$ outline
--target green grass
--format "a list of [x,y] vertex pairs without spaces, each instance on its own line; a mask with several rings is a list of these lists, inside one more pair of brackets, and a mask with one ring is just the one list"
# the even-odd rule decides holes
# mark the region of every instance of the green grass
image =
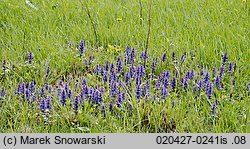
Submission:
[[[211,71],[213,67],[219,68],[221,64],[221,57],[224,52],[228,53],[229,57],[228,61],[236,62],[237,68],[233,75],[236,80],[233,97],[229,97],[231,79],[228,75],[224,77],[225,91],[214,91],[217,96],[212,99],[219,99],[220,104],[215,117],[211,116],[210,111],[211,107],[204,92],[199,95],[198,103],[195,102],[191,87],[188,91],[173,92],[169,95],[164,103],[151,104],[152,99],[148,102],[144,101],[138,104],[134,96],[131,100],[134,107],[132,113],[125,109],[129,102],[125,102],[122,110],[114,109],[121,115],[118,119],[114,113],[107,113],[107,117],[103,118],[99,113],[101,107],[96,107],[87,102],[84,107],[79,108],[78,118],[73,112],[72,106],[62,107],[56,98],[52,99],[53,107],[48,118],[44,123],[44,116],[39,110],[38,106],[31,107],[19,97],[14,94],[15,87],[22,82],[29,82],[35,79],[39,87],[48,82],[54,86],[59,79],[69,80],[72,76],[75,80],[85,77],[88,83],[93,86],[98,83],[98,76],[85,73],[84,62],[90,56],[94,56],[93,68],[97,63],[103,65],[107,61],[115,63],[118,56],[123,54],[127,45],[135,47],[137,52],[136,59],[137,64],[141,63],[139,57],[139,52],[145,50],[146,39],[148,32],[148,19],[149,1],[143,0],[141,7],[138,0],[115,0],[111,1],[105,0],[89,0],[85,1],[75,0],[46,0],[42,1],[36,0],[31,1],[39,10],[33,9],[23,1],[0,0],[0,61],[6,60],[9,68],[8,73],[0,69],[0,89],[4,87],[7,93],[5,98],[0,99],[0,132],[169,132],[173,131],[180,132],[250,132],[250,99],[248,95],[248,84],[250,80],[250,3],[239,0],[225,0],[221,1],[207,0],[176,0],[172,1],[164,0],[153,1],[151,20],[151,30],[149,44],[149,53],[148,67],[155,57],[161,58],[163,53],[167,53],[167,62],[157,66],[156,71],[159,75],[163,70],[175,71],[171,59],[172,52],[176,52],[178,60],[182,54],[186,52],[187,58],[183,65],[183,73],[193,68],[198,75],[201,65],[205,70]],[[86,49],[83,57],[79,57],[77,47],[82,38],[85,42]],[[110,53],[106,51],[108,44],[121,46],[123,51],[116,53]],[[32,52],[35,56],[32,65],[27,64],[27,52]],[[46,78],[46,69],[49,65],[52,73]],[[103,97],[106,102],[110,101],[107,95]],[[173,100],[176,104],[175,109],[171,107]],[[68,48],[69,41],[73,43],[72,47]],[[78,119],[77,126],[73,119]],[[211,81],[216,78],[211,76]],[[73,84],[69,84],[72,89]]]

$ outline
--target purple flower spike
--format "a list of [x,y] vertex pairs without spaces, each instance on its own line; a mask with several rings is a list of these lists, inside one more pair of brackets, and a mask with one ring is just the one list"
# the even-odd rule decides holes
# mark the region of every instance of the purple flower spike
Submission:
[[145,70],[143,65],[140,65],[140,74],[141,72],[140,76],[145,76]]
[[233,65],[231,61],[228,66],[228,72],[230,76],[232,75],[232,71]]
[[234,88],[236,80],[233,78],[232,81],[232,85]]
[[116,91],[116,82],[113,82],[111,85],[111,96],[114,96]]
[[108,80],[108,73],[107,70],[104,74],[103,79],[104,84],[106,84]]
[[162,57],[162,62],[165,62],[166,60],[166,53],[164,53]]
[[162,99],[163,99],[168,96],[168,88],[164,87],[163,87],[161,91]]
[[136,86],[140,86],[142,82],[142,81],[141,77],[137,76],[139,77],[136,77]]
[[46,77],[48,77],[50,73],[50,67],[47,67],[46,73]]
[[220,78],[221,77],[217,76],[214,83],[217,89],[220,89]]
[[189,70],[191,71],[188,71],[187,75],[188,73],[188,79],[191,80],[193,79],[194,75],[194,70]]
[[132,50],[130,54],[132,55],[130,55],[131,57],[131,63],[134,63],[135,55],[135,48],[132,48]]
[[204,83],[205,85],[208,81],[209,83],[210,78],[209,80],[209,72],[206,72],[205,76],[204,77]]
[[66,100],[66,94],[64,89],[61,94],[61,100],[60,101],[64,107]]
[[226,62],[228,58],[228,56],[226,52],[225,52],[222,57],[222,64],[224,65]]
[[40,91],[40,97],[42,97],[43,96],[45,92],[44,93],[44,88],[41,88]]
[[186,91],[188,88],[188,80],[186,79],[184,79],[183,86]]
[[19,90],[21,94],[24,94],[25,87],[25,83],[23,82],[20,86]]
[[79,101],[78,103],[79,99],[79,96],[77,96],[74,98],[74,102],[73,109],[77,114],[78,109],[78,105]]
[[169,84],[169,80],[166,76],[164,79],[164,83],[163,84],[165,88],[168,88]]
[[165,78],[167,78],[169,81],[170,77],[170,71],[166,71],[164,72],[165,76],[164,74]]
[[103,112],[104,114],[104,118],[105,116],[105,111],[106,103],[103,103],[103,104],[100,109],[100,112],[101,116]]
[[108,71],[109,69],[109,65],[107,60],[105,63],[105,71]]
[[141,60],[144,59],[144,51],[142,51],[140,55],[140,58]]
[[86,78],[82,79],[82,89],[81,87],[82,91],[81,90],[82,94],[83,95],[88,95],[88,91],[89,93],[88,88],[88,87],[86,83],[86,79],[84,79]]
[[26,90],[26,97],[29,103],[30,103],[30,97],[31,95],[30,90]]
[[80,47],[79,48],[80,56],[82,56],[84,52],[84,47],[85,49],[84,45],[84,41],[82,40],[80,40]]
[[36,93],[34,93],[32,97],[33,102],[35,102],[37,100]]
[[6,91],[4,89],[3,87],[0,93],[0,97],[5,97],[6,95]]
[[220,68],[220,70],[219,75],[221,79],[224,73],[225,68],[223,64]]
[[45,102],[45,106],[44,107],[45,111],[48,110],[52,109],[51,108],[50,104],[51,106],[50,102],[51,104],[51,98],[52,97],[48,96],[46,101]]
[[122,62],[121,57],[118,57],[116,64],[117,66],[117,73],[120,73],[122,69]]
[[135,73],[134,66],[132,64],[129,70],[130,76],[132,78],[134,78],[134,71]]
[[99,73],[99,71],[100,67],[99,64],[96,64],[95,68],[95,72],[98,76]]
[[72,95],[72,90],[70,88],[68,91],[68,98],[71,99]]
[[209,99],[211,99],[212,93],[212,86],[210,82],[207,82],[206,85],[206,93]]
[[25,85],[25,89],[28,90],[29,88],[29,84],[28,83],[24,83]]
[[116,99],[117,97],[116,104],[119,109],[120,107],[121,109],[122,99],[122,94],[121,93],[117,94],[117,95]]
[[97,92],[97,103],[100,104],[103,100],[102,94],[99,92]]
[[136,77],[140,77],[141,75],[141,69],[139,65],[136,69]]
[[115,72],[111,72],[110,77],[109,83],[110,81],[111,85],[112,83],[117,81],[117,74]]
[[42,97],[39,104],[40,106],[40,112],[44,112],[45,110],[45,99],[43,98]]
[[127,85],[128,84],[130,83],[130,73],[126,73],[124,81]]
[[35,83],[34,79],[32,82],[31,80],[30,87],[30,91],[33,92],[34,92],[35,88],[34,89]]
[[114,72],[114,64],[112,62],[110,65],[110,71],[111,73]]
[[50,92],[51,90],[51,88],[48,82],[46,82],[46,84],[45,89]]
[[189,79],[192,80],[193,79],[195,74],[194,71],[195,70],[191,70],[189,74]]
[[158,78],[156,82],[156,89],[159,89],[161,85],[161,81],[159,75]]
[[180,80],[180,84],[183,85],[184,85],[184,78],[181,78]]
[[101,67],[99,70],[99,71],[102,77],[104,74],[104,67]]
[[109,111],[112,112],[113,111],[113,107],[114,105],[113,101],[110,101],[109,106]]
[[186,55],[184,53],[181,57],[180,62],[181,66],[183,64],[186,58]]
[[29,52],[28,57],[28,63],[31,64],[33,60],[33,53],[31,52]]
[[125,58],[125,65],[130,63],[130,57],[131,59],[130,54],[130,47],[128,46],[126,47]]
[[142,52],[141,51],[140,59],[143,60],[141,59],[146,60],[148,59],[147,53],[147,50],[146,50]]
[[141,98],[140,87],[138,85],[136,88],[136,92],[135,90],[136,95],[135,95],[138,101],[139,104]]
[[82,87],[87,85],[86,78],[83,78],[82,81]]
[[177,80],[175,77],[173,77],[171,85],[173,90],[174,89],[176,88]]

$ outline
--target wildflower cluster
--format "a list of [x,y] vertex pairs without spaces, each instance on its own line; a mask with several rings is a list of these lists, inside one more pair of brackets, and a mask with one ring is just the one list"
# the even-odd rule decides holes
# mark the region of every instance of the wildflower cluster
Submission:
[[[90,83],[88,77],[76,78],[72,81],[66,80],[58,80],[55,85],[47,82],[43,85],[38,86],[35,79],[30,82],[22,82],[18,84],[15,90],[15,94],[25,102],[28,102],[30,106],[38,105],[41,113],[53,110],[56,102],[63,108],[70,107],[74,113],[78,113],[79,108],[83,108],[86,103],[94,106],[104,118],[113,113],[116,117],[120,117],[122,112],[127,110],[131,111],[136,108],[136,105],[154,104],[169,101],[174,95],[191,93],[191,97],[196,101],[206,98],[212,103],[211,111],[211,115],[215,115],[217,109],[219,109],[219,99],[215,96],[214,91],[225,93],[228,89],[222,84],[229,80],[223,78],[225,77],[231,77],[231,87],[235,88],[237,80],[233,78],[236,66],[232,61],[227,64],[228,56],[227,52],[223,54],[220,68],[213,68],[209,72],[209,69],[204,69],[202,65],[199,70],[194,69],[184,70],[181,72],[177,72],[175,68],[181,67],[183,68],[184,63],[188,58],[186,54],[182,54],[178,63],[176,53],[172,52],[172,58],[168,59],[165,52],[160,58],[155,57],[151,58],[145,50],[139,54],[140,61],[136,61],[136,49],[127,46],[124,56],[118,56],[115,63],[106,60],[104,64],[98,63],[93,67],[94,73],[90,74],[95,77],[98,83],[94,84]],[[81,39],[79,47],[80,56],[84,57],[84,41]],[[167,70],[162,67],[164,63],[173,63],[173,69]],[[89,64],[83,66],[83,69],[88,70],[93,65],[90,65],[91,60],[85,60],[85,64]],[[51,77],[51,67],[46,67],[46,78]],[[32,65],[33,57],[33,53],[28,53],[28,62]],[[0,92],[0,98],[4,98],[6,95],[6,91],[3,87]],[[178,99],[173,99],[176,101],[171,101],[171,107],[174,108],[177,106]],[[235,92],[231,92],[227,95],[232,98]],[[248,96],[250,96],[250,82],[248,88]],[[158,59],[162,59],[159,64]],[[195,72],[200,71],[200,73]]]

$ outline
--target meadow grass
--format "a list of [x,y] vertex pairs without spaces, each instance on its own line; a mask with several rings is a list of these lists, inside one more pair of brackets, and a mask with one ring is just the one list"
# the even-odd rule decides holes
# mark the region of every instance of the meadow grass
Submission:
[[[157,98],[156,102],[152,103],[154,100],[152,96],[147,101],[143,98],[138,104],[134,91],[136,87],[135,83],[129,87],[132,98],[126,99],[121,108],[115,107],[113,112],[108,111],[108,103],[113,99],[106,91],[103,95],[107,111],[105,118],[100,112],[101,105],[94,105],[90,102],[84,102],[84,106],[79,105],[78,113],[73,112],[73,106],[69,99],[65,102],[67,106],[62,106],[55,94],[59,79],[63,80],[73,91],[73,98],[79,94],[81,88],[73,89],[77,80],[80,86],[82,78],[86,78],[88,86],[103,85],[101,76],[93,73],[96,63],[103,67],[106,61],[116,64],[117,57],[122,56],[123,61],[126,45],[136,48],[135,65],[143,64],[139,54],[145,49],[148,30],[148,19],[149,1],[141,0],[141,6],[138,0],[115,0],[111,1],[105,0],[89,0],[85,1],[75,0],[32,0],[31,3],[39,9],[33,9],[23,1],[17,0],[0,0],[0,61],[6,61],[7,70],[0,69],[0,87],[5,89],[6,95],[0,98],[0,132],[250,132],[250,101],[248,90],[250,78],[250,10],[248,1],[232,0],[215,1],[211,0],[178,0],[172,1],[164,0],[152,1],[151,28],[146,73],[150,75],[151,65],[155,58],[159,58],[155,72],[156,77],[166,70],[170,70],[171,80],[176,71],[176,67],[181,68],[182,77],[192,68],[196,74],[194,80],[204,79],[199,74],[202,66],[204,73],[209,71],[212,84],[215,79],[216,75],[212,75],[212,68],[216,68],[218,73],[221,65],[221,58],[224,52],[228,53],[228,59],[225,66],[227,71],[229,61],[236,65],[236,69],[231,77],[226,71],[222,81],[225,89],[219,90],[213,89],[212,101],[208,99],[204,90],[198,94],[198,101],[194,101],[197,94],[193,93],[192,88],[184,90],[180,84],[180,77],[177,78],[178,91],[171,90],[164,102]],[[52,96],[51,109],[48,113],[40,112],[38,103],[42,97],[37,97],[37,101],[32,106],[21,97],[15,94],[16,87],[23,82],[30,82],[36,80],[36,93],[47,81],[55,92],[46,92],[47,96]],[[211,115],[211,107],[216,98],[220,102],[216,111],[215,115]],[[83,56],[79,56],[79,40],[84,40],[85,49]],[[108,52],[109,45],[121,46],[121,51]],[[154,94],[161,94],[154,89],[156,78],[151,83],[150,91]],[[32,65],[27,62],[29,51],[34,55]],[[85,62],[90,57],[94,57],[87,71]],[[180,67],[180,58],[182,54],[186,54],[186,59]],[[175,52],[178,64],[172,62],[172,52]],[[167,58],[166,62],[161,62],[161,56],[166,53]],[[49,66],[52,72],[46,78],[46,71]],[[129,71],[129,65],[123,66],[123,72]],[[232,88],[231,79],[236,79],[236,84]],[[189,86],[195,86],[196,81],[190,81]],[[128,105],[132,105],[133,110],[128,110]],[[148,79],[144,77],[143,84]],[[69,48],[69,42],[73,43]],[[108,90],[107,84],[104,90]]]

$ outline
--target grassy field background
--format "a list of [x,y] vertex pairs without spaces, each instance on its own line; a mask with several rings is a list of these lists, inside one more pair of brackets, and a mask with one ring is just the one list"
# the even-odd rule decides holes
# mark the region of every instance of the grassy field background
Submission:
[[[150,102],[142,101],[139,105],[133,95],[132,100],[133,112],[123,109],[115,113],[108,112],[105,119],[100,113],[101,106],[94,106],[87,102],[81,108],[80,104],[77,118],[73,111],[72,105],[61,106],[58,99],[52,95],[52,108],[48,115],[41,113],[38,106],[31,106],[14,93],[18,83],[36,81],[37,91],[48,82],[53,88],[60,79],[70,83],[69,79],[79,80],[84,77],[91,86],[102,83],[98,82],[100,76],[86,73],[83,60],[88,60],[89,56],[93,56],[94,60],[90,67],[94,68],[96,64],[104,65],[106,61],[115,63],[118,56],[124,56],[126,45],[136,48],[136,63],[141,64],[140,53],[145,49],[148,32],[148,20],[150,1],[144,0],[115,0],[111,1],[105,0],[88,0],[84,1],[76,0],[32,0],[31,3],[39,9],[33,9],[22,0],[0,0],[0,59],[3,64],[5,59],[8,71],[1,69],[0,87],[5,89],[6,95],[0,98],[0,132],[173,132],[250,132],[250,101],[248,89],[250,78],[250,1],[234,0],[225,0],[221,1],[209,0],[160,0],[152,2],[151,27],[148,52],[148,71],[150,70],[151,64],[156,57],[160,59],[165,52],[167,59],[166,65],[161,63],[155,68],[158,75],[164,70],[174,71],[171,58],[174,51],[179,61],[182,54],[187,55],[182,69],[183,73],[193,68],[198,75],[201,67],[211,73],[211,81],[216,78],[212,74],[212,68],[219,70],[221,63],[221,57],[225,51],[228,55],[228,60],[236,64],[236,69],[232,76],[224,76],[225,90],[220,91],[214,90],[213,100],[219,99],[220,103],[216,116],[210,115],[211,105],[207,101],[204,93],[200,93],[197,104],[191,88],[186,92],[182,91],[169,93],[164,102],[152,103],[150,98]],[[85,49],[83,57],[79,57],[79,41],[84,39]],[[121,51],[113,52],[108,52],[110,45],[116,45],[121,47]],[[34,55],[32,65],[28,64],[27,58],[29,51]],[[230,87],[232,77],[237,81],[234,88]],[[51,70],[49,77],[45,77],[48,66]],[[104,99],[107,103],[112,99],[105,95]],[[74,83],[68,85],[73,89]],[[77,90],[72,95],[77,96]],[[176,103],[173,109],[172,102]],[[72,46],[68,47],[71,41]],[[230,97],[231,92],[235,93]]]

